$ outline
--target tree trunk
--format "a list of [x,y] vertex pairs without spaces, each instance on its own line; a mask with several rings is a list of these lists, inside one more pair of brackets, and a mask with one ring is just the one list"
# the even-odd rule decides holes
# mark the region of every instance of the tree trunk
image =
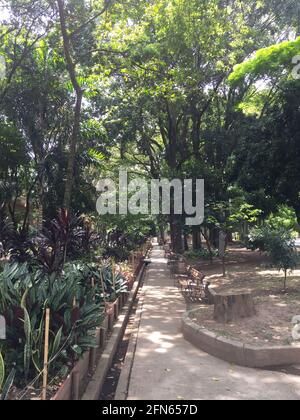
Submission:
[[77,144],[80,131],[80,122],[82,101],[83,95],[81,94],[77,97],[74,116],[74,121],[73,130],[70,141],[70,148],[68,160],[67,174],[65,187],[64,202],[64,208],[68,210],[70,209],[72,192],[74,181],[74,173],[75,161],[77,150]]
[[159,225],[159,231],[161,240],[165,243],[165,233],[164,229],[162,225]]
[[227,243],[233,243],[234,242],[233,239],[233,233],[231,232],[230,231],[227,235]]
[[71,53],[71,41],[67,29],[64,5],[64,0],[57,0],[58,8],[59,10],[60,24],[67,67],[71,82],[76,94],[76,102],[74,112],[74,119],[72,132],[70,140],[70,147],[68,161],[64,200],[64,208],[68,210],[70,209],[72,191],[74,180],[74,170],[78,139],[80,132],[80,121],[83,95],[83,91],[81,88],[77,79],[76,66]]
[[172,248],[175,253],[182,254],[183,252],[183,245],[181,217],[180,215],[172,215],[170,216],[171,222],[170,226],[171,228]]
[[300,227],[300,208],[294,206],[295,214],[296,212],[297,221]]
[[287,270],[284,270],[284,293],[286,291],[287,287]]
[[37,229],[40,233],[43,227],[44,215],[44,197],[45,187],[44,189],[45,180],[44,167],[45,163],[44,160],[42,160],[38,162],[38,175],[37,180],[38,178],[37,185],[37,197],[36,214],[37,212],[36,219],[36,225]]
[[235,292],[231,292],[223,293],[217,293],[214,297],[214,320],[218,322],[225,323],[229,323],[237,321],[243,318],[248,318],[256,315],[254,302],[252,293],[249,291]]
[[217,228],[213,228],[209,230],[209,239],[211,244],[216,248],[220,247],[219,246],[219,234],[220,230]]
[[213,254],[212,250],[211,245],[208,234],[206,230],[206,229],[202,231],[201,227],[200,230],[200,231],[204,237],[205,241],[206,241],[206,245],[210,255],[210,262],[212,265],[213,261]]
[[201,234],[200,226],[194,226],[192,227],[193,237],[193,250],[197,251],[202,249]]
[[185,231],[184,234],[184,249],[186,252],[189,251],[188,236],[188,235]]

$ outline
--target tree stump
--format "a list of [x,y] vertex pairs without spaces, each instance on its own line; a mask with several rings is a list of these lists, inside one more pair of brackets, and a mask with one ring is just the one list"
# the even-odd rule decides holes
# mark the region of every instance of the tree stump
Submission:
[[248,318],[253,316],[256,314],[254,301],[253,296],[251,291],[247,290],[237,291],[217,292],[214,297],[214,320],[218,322],[225,323],[230,323],[238,320],[244,318]]

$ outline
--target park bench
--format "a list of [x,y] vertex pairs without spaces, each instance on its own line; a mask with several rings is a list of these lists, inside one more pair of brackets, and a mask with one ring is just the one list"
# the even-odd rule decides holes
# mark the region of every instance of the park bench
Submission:
[[192,267],[188,266],[186,274],[179,274],[178,281],[178,285],[185,299],[194,302],[199,302],[212,303],[212,301],[209,286],[210,288],[210,282],[204,282],[205,274],[198,270]]
[[185,259],[180,255],[174,253],[170,251],[168,254],[168,262],[170,269],[170,278],[174,278],[174,286],[178,287],[181,292],[186,300],[198,302],[205,302],[210,304],[213,303],[213,298],[210,292],[210,282],[204,282],[205,274],[189,265],[187,265]]

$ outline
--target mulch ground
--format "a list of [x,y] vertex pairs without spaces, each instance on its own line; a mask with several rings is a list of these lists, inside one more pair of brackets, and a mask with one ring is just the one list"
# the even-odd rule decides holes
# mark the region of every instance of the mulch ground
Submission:
[[213,307],[188,304],[190,310],[199,306],[199,311],[193,317],[196,322],[219,335],[239,340],[245,343],[261,346],[273,346],[294,344],[291,333],[293,326],[291,322],[293,317],[300,314],[300,267],[288,276],[288,290],[283,293],[283,274],[271,268],[268,260],[265,255],[242,248],[231,247],[226,258],[226,267],[227,273],[226,278],[222,278],[222,262],[217,259],[211,264],[207,261],[188,261],[207,275],[206,279],[210,281],[216,290],[232,290],[251,289],[255,297],[256,316],[229,324],[221,324],[213,321]]

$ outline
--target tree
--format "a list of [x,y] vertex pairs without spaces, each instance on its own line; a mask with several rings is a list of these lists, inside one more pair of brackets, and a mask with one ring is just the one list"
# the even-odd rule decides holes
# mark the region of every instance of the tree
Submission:
[[298,221],[300,224],[300,202],[299,198],[300,186],[298,172],[300,161],[299,137],[300,131],[299,106],[300,82],[295,80],[280,83],[272,104],[268,103],[268,108],[262,117],[247,117],[248,123],[241,137],[239,144],[234,153],[234,163],[232,175],[232,179],[236,179],[241,186],[254,196],[263,195],[266,207],[266,217],[271,211],[275,211],[278,204],[284,204],[290,206],[295,210]]
[[[141,122],[138,139],[138,149],[147,157],[152,176],[172,178],[182,178],[191,174],[195,177],[202,177],[214,169],[220,174],[218,194],[218,200],[227,199],[223,194],[225,181],[224,172],[231,149],[226,149],[225,139],[234,146],[233,124],[236,119],[234,108],[248,90],[231,88],[227,84],[227,78],[236,63],[251,54],[256,46],[266,45],[266,39],[274,39],[274,34],[269,30],[275,28],[273,21],[274,16],[268,2],[248,2],[246,6],[240,2],[212,0],[205,2],[180,0],[172,1],[161,0],[154,3],[141,3],[138,8],[131,8],[126,5],[123,18],[110,34],[106,34],[108,41],[105,49],[99,47],[99,62],[104,53],[111,61],[111,72],[119,84],[125,97],[120,102],[120,108],[131,98],[136,105],[136,112]],[[182,226],[185,218],[172,213],[170,219],[172,241],[174,250],[178,252],[182,251]],[[208,152],[212,157],[213,164],[208,163]],[[270,14],[270,21],[266,24],[266,13]],[[128,121],[121,121],[117,125],[128,124]],[[195,239],[199,235],[195,232]],[[212,141],[215,147],[211,147]]]
[[76,71],[76,66],[71,54],[71,39],[68,32],[66,20],[64,1],[62,0],[57,0],[63,44],[66,61],[66,64],[70,79],[76,95],[76,101],[74,109],[74,118],[72,131],[70,139],[69,149],[69,157],[68,162],[66,183],[65,188],[64,205],[65,209],[70,210],[71,196],[73,184],[74,170],[74,165],[77,149],[77,145],[80,129],[81,108],[82,108],[83,91],[79,83]]
[[[70,1],[68,5],[72,12],[84,13],[84,21],[79,23],[79,26],[75,27],[71,32],[68,26],[67,10],[66,9],[64,0],[57,0],[57,3],[59,15],[60,27],[67,70],[70,78],[71,83],[75,93],[76,97],[74,108],[74,113],[72,130],[69,143],[69,152],[66,181],[65,185],[64,204],[65,209],[70,210],[72,189],[74,177],[75,161],[77,151],[80,132],[80,126],[82,107],[82,103],[84,94],[84,90],[82,87],[77,69],[76,54],[78,56],[78,51],[76,51],[76,45],[73,41],[77,38],[77,43],[80,35],[86,28],[92,26],[97,18],[98,19],[106,12],[112,1],[110,0],[104,0],[100,7],[100,10],[97,10],[98,2],[96,2],[96,10],[87,6],[86,6],[84,2],[79,2],[79,5],[75,5]],[[93,15],[86,17],[85,15],[90,13]],[[82,59],[87,60],[85,55]]]
[[286,291],[287,281],[287,275],[289,270],[293,271],[296,267],[299,260],[296,248],[295,247],[295,242],[292,237],[291,232],[283,228],[275,229],[266,226],[262,228],[256,228],[250,232],[249,239],[251,249],[259,249],[263,252],[267,252],[270,258],[272,266],[273,266],[279,270],[284,272],[284,279],[283,290]]

